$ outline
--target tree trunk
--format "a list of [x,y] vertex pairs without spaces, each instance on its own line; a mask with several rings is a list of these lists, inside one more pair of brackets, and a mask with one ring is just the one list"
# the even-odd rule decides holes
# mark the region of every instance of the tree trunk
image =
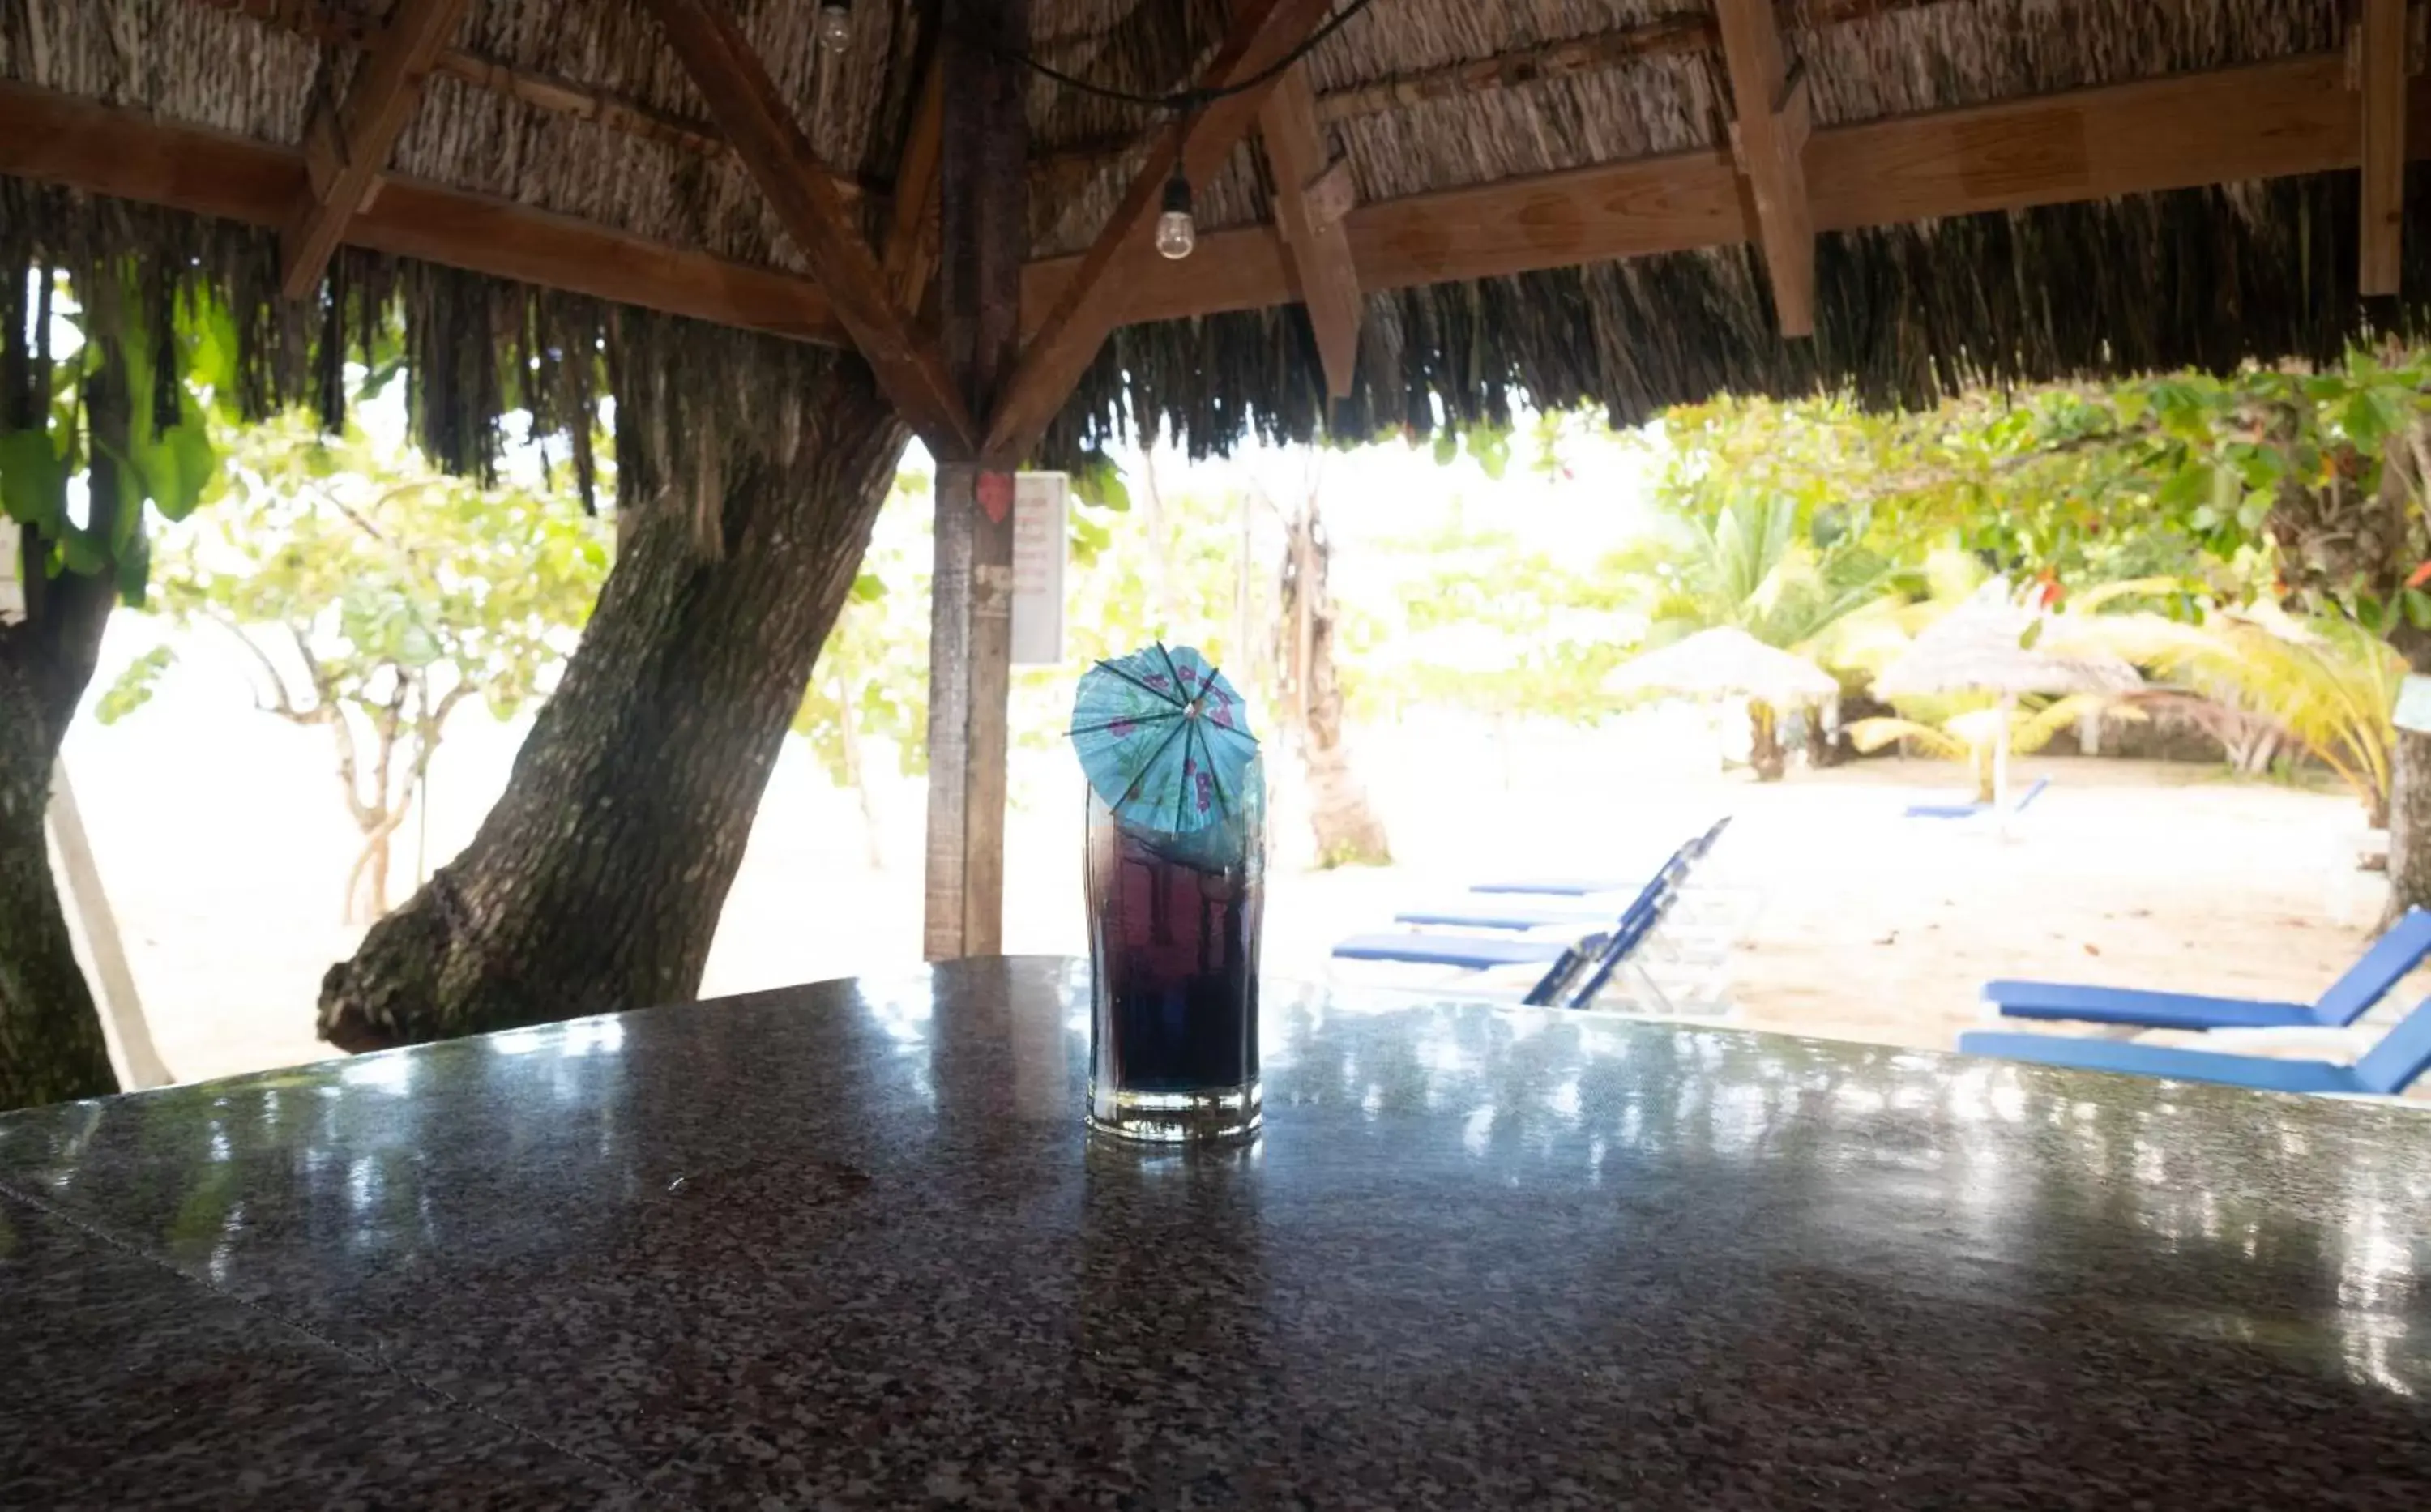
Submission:
[[1329,555],[1314,497],[1295,523],[1293,547],[1287,558],[1282,623],[1293,639],[1291,670],[1294,706],[1299,712],[1298,736],[1310,795],[1310,816],[1318,865],[1329,867],[1345,865],[1390,865],[1389,840],[1350,763],[1343,736],[1343,697],[1333,658],[1334,622],[1326,584]]
[[[109,1094],[119,1090],[96,1005],[74,954],[72,938],[50,865],[45,821],[55,760],[73,714],[92,675],[116,589],[110,575],[50,577],[42,566],[51,547],[29,528],[20,546],[26,602],[24,622],[0,626],[0,1110]],[[126,452],[128,412],[123,378],[113,362],[87,389],[87,407],[97,445],[89,475],[92,528],[107,541],[119,488],[111,457]]]
[[2412,906],[2431,906],[2431,735],[2400,728],[2396,731],[2389,812],[2389,848],[2387,865],[2389,887],[2389,920]]
[[[95,1004],[76,961],[51,870],[44,827],[54,761],[66,720],[46,714],[27,669],[0,648],[0,1110],[113,1093],[117,1087]],[[0,646],[25,630],[20,627],[0,636]]]
[[1780,739],[1779,714],[1763,699],[1751,699],[1747,706],[1750,732],[1750,764],[1759,781],[1779,781],[1785,777],[1786,765],[1786,753]]
[[[784,423],[693,460],[698,494],[719,507],[703,514],[673,486],[649,491],[640,477],[677,472],[667,453],[715,444],[649,412],[637,353],[626,351],[636,390],[619,392],[618,456],[641,510],[561,684],[518,755],[508,788],[470,846],[325,977],[319,1006],[322,1037],[353,1051],[691,999],[760,800],[820,647],[847,595],[906,436],[857,361],[835,361],[807,373],[777,402],[800,406]],[[657,390],[671,413],[683,400],[679,382]]]

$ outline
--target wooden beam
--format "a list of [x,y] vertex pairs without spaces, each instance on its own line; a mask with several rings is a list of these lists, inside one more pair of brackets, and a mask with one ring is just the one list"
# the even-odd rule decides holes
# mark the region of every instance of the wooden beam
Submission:
[[891,401],[940,459],[968,455],[978,441],[969,411],[934,346],[921,339],[889,292],[881,268],[853,224],[825,168],[763,66],[720,0],[647,0],[675,51],[827,294],[836,314]]
[[941,47],[926,71],[897,172],[883,264],[887,285],[897,302],[915,318],[921,311],[935,265],[938,230],[938,190],[942,162],[943,126],[945,108]]
[[1713,0],[1736,114],[1733,128],[1738,164],[1748,180],[1781,330],[1788,338],[1813,335],[1815,233],[1804,172],[1805,111],[1802,95],[1794,98],[1770,0]]
[[[796,275],[648,241],[566,216],[407,178],[390,178],[374,207],[347,223],[345,240],[369,249],[718,324],[830,345],[849,344],[816,285]],[[266,228],[283,225],[307,185],[306,166],[299,151],[192,127],[171,126],[75,96],[0,81],[0,173]]]
[[[1154,130],[1140,173],[1081,262],[1077,273],[1041,323],[987,428],[983,457],[1011,463],[1035,445],[1118,320],[1127,286],[1160,261],[1148,235],[1158,215],[1165,181],[1178,160],[1191,183],[1204,183],[1253,124],[1270,85],[1218,97],[1177,127]],[[1201,88],[1233,88],[1284,58],[1324,22],[1333,0],[1237,0],[1231,28],[1210,62]],[[1203,265],[1195,260],[1177,274],[1185,278]]]
[[1281,77],[1262,107],[1259,125],[1274,189],[1276,217],[1316,338],[1330,394],[1337,398],[1350,395],[1354,375],[1363,306],[1356,267],[1342,219],[1349,206],[1337,206],[1318,191],[1333,162],[1316,115],[1314,92],[1301,65],[1296,65]]
[[281,234],[282,291],[290,299],[304,299],[316,290],[330,257],[342,243],[347,221],[362,208],[421,97],[422,88],[438,52],[463,14],[468,0],[397,0],[383,29],[362,58],[343,101],[333,106],[325,99],[315,107],[306,140],[319,149],[307,155],[320,169]]
[[2365,295],[2395,295],[2401,280],[2407,70],[2406,0],[2364,0],[2360,34],[2362,176],[2359,289]]
[[[1013,568],[1013,479],[968,458],[944,460],[937,470],[930,657],[928,820],[924,859],[924,955],[930,960],[999,953],[1002,944]],[[1030,39],[1028,0],[943,0],[938,68],[939,321],[944,351],[974,411],[983,413],[1018,357],[1020,280],[1028,229],[1026,72],[1014,59]]]
[[[1825,232],[2231,182],[2355,169],[2360,160],[2360,126],[2340,55],[2324,55],[1816,130],[1806,151],[1808,193],[1816,229]],[[1586,264],[1754,241],[1756,227],[1728,154],[1710,148],[1380,201],[1357,207],[1345,220],[1361,287],[1369,292]],[[1125,324],[1269,307],[1294,298],[1288,252],[1272,226],[1205,232],[1192,260],[1129,286],[1118,319]],[[1024,313],[1049,309],[1079,273],[1080,256],[1034,260],[1025,272]],[[2431,84],[2416,78],[2408,89],[2410,155],[2431,158]]]
[[[2360,167],[2362,131],[2343,52],[1815,130],[1806,153],[1809,197],[1819,233]],[[1752,241],[1755,234],[1727,154],[1712,148],[1364,204],[1344,219],[1361,287],[1368,292],[1585,264]],[[653,243],[582,221],[412,180],[392,178],[374,208],[347,227],[352,244],[726,325],[833,345],[848,341],[815,284],[796,275]],[[50,91],[0,82],[0,173],[261,227],[280,225],[306,180],[299,151],[180,126]],[[1295,299],[1295,272],[1272,226],[1202,232],[1199,253],[1127,284],[1114,318],[1126,324],[1276,306]],[[1033,329],[1068,291],[1084,259],[1075,255],[1033,260],[1023,269],[1022,319]],[[2412,78],[2406,88],[2408,160],[2431,158],[2431,80]]]

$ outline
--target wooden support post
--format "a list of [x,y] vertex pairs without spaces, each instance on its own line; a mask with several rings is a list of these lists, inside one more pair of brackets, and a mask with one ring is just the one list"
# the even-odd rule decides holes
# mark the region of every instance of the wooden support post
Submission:
[[921,340],[887,286],[885,276],[783,96],[721,0],[646,0],[675,51],[813,275],[888,399],[940,457],[968,453],[977,439],[970,412],[934,346]]
[[1740,170],[1748,181],[1782,332],[1786,337],[1811,337],[1814,328],[1814,227],[1802,165],[1810,124],[1802,78],[1793,90],[1787,76],[1771,0],[1715,0],[1735,109],[1735,135]]
[[1260,111],[1261,132],[1274,187],[1276,221],[1289,254],[1315,335],[1330,395],[1341,398],[1350,392],[1357,354],[1363,298],[1343,218],[1351,207],[1339,196],[1323,192],[1334,168],[1316,109],[1316,98],[1302,64],[1296,64],[1277,83]]
[[[926,860],[925,956],[931,961],[1002,951],[1003,847],[1011,641],[1013,479],[965,454],[940,458],[936,494],[929,740],[930,796]],[[1025,76],[1012,58],[1029,47],[1028,0],[946,0],[943,9],[938,296],[943,351],[973,413],[987,413],[1018,357],[1021,272],[1027,237]]]
[[2400,291],[2406,137],[2407,42],[2406,24],[2406,0],[2364,0],[2360,35],[2362,177],[2359,291],[2366,295],[2394,295]]
[[363,58],[342,104],[320,103],[308,120],[304,136],[310,185],[306,199],[281,233],[282,292],[293,300],[310,295],[344,234],[348,220],[366,206],[397,139],[418,105],[424,83],[442,47],[461,17],[468,0],[398,0],[383,30]]

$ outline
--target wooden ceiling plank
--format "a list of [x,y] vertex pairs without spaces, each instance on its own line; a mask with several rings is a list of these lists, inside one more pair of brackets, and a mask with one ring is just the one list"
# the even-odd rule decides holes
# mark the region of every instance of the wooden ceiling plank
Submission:
[[890,293],[884,272],[852,221],[830,176],[761,60],[743,36],[722,0],[646,0],[683,65],[709,102],[713,113],[783,225],[888,398],[942,461],[970,453],[978,438],[969,412],[934,343],[924,340]]
[[1803,160],[1805,112],[1802,100],[1794,103],[1771,0],[1713,0],[1736,112],[1735,126],[1739,163],[1749,182],[1781,330],[1785,337],[1811,337],[1814,329],[1815,229],[1808,199]]
[[[1211,101],[1179,126],[1154,128],[1140,173],[1079,265],[1077,274],[1041,321],[987,426],[983,460],[1009,466],[1033,447],[1119,319],[1127,284],[1150,276],[1162,261],[1149,240],[1167,178],[1178,160],[1192,184],[1204,183],[1253,125],[1272,82]],[[1236,0],[1231,27],[1210,62],[1200,87],[1218,90],[1237,86],[1283,59],[1325,21],[1333,0]],[[1200,265],[1193,259],[1165,277],[1192,277]]]
[[2359,290],[2365,295],[2394,295],[2400,291],[2406,113],[2406,0],[2364,0],[2360,30],[2362,174]]
[[1260,110],[1260,130],[1274,189],[1276,221],[1297,274],[1300,295],[1313,328],[1330,395],[1338,399],[1351,393],[1364,305],[1355,264],[1342,219],[1349,208],[1316,193],[1333,164],[1316,112],[1315,95],[1302,65],[1295,65],[1280,78]]
[[318,104],[306,136],[336,160],[327,164],[326,180],[312,183],[281,235],[282,291],[291,300],[309,297],[318,286],[330,258],[344,240],[346,222],[362,209],[416,105],[437,55],[465,11],[469,0],[396,0],[384,27],[362,57],[343,102]]

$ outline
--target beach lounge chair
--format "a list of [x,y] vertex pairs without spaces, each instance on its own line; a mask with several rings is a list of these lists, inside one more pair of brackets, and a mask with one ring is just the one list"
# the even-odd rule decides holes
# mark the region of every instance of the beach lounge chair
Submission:
[[[1970,801],[1963,803],[1943,803],[1922,802],[1909,805],[1904,811],[1905,816],[1915,818],[1956,819],[1971,817],[1989,812],[1993,804]],[[2023,813],[2051,785],[2050,778],[2039,778],[2013,801],[2008,811],[2012,816]]]
[[2431,910],[2416,908],[2402,916],[2357,961],[2312,1003],[2224,998],[2133,989],[2003,979],[1986,983],[1981,997],[2003,1017],[2070,1021],[2154,1029],[2202,1030],[2284,1027],[2344,1027],[2360,1018],[2431,954]]
[[[1566,897],[1579,897],[1628,891],[1637,885],[1637,879],[1552,879],[1507,881],[1472,884],[1470,891],[1477,894],[1527,894]],[[1733,820],[1726,814],[1675,852],[1673,859],[1685,858],[1692,865],[1705,858]],[[1448,916],[1430,920],[1408,919],[1404,921],[1453,923],[1461,921]],[[1481,925],[1473,927],[1500,928],[1509,926]]]
[[2354,1064],[2307,1059],[2282,1059],[2199,1048],[2168,1047],[2104,1039],[2017,1033],[1977,1032],[1960,1035],[1957,1048],[1963,1052],[2072,1068],[2105,1071],[2279,1092],[2396,1095],[2431,1067],[2431,999],[2420,1003]]
[[1337,943],[1331,953],[1337,959],[1451,966],[1478,970],[1520,965],[1558,963],[1566,955],[1588,953],[1624,933],[1641,916],[1654,914],[1661,899],[1675,884],[1684,866],[1684,851],[1675,853],[1618,916],[1604,915],[1612,929],[1584,938],[1500,938],[1484,935],[1393,932],[1352,936]]

